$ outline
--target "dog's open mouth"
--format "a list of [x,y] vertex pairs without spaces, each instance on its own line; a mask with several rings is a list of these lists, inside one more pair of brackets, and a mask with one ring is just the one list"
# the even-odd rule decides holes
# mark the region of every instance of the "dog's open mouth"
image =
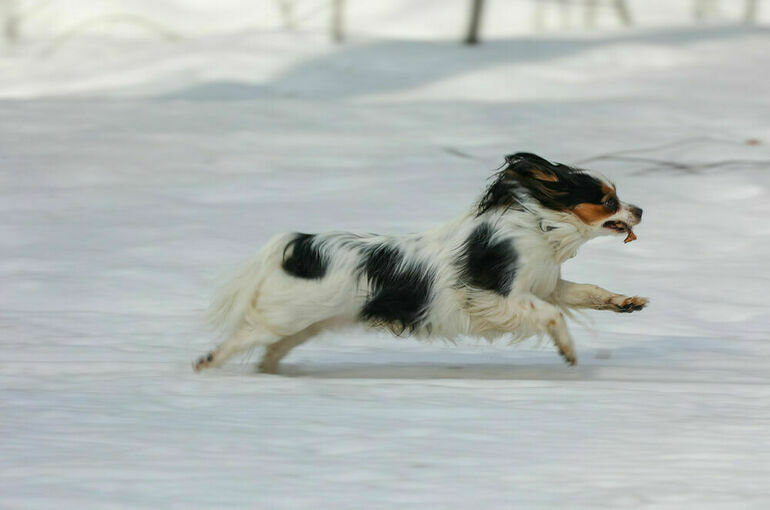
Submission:
[[625,238],[624,243],[630,242],[636,239],[636,237],[632,230],[630,226],[624,222],[620,221],[608,221],[603,224],[603,227],[618,233],[627,233],[627,237]]

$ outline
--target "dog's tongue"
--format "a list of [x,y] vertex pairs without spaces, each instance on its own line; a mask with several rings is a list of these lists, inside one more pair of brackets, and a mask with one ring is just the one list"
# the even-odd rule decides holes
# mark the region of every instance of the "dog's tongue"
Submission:
[[637,239],[636,235],[635,235],[631,229],[630,229],[626,232],[628,232],[627,236],[624,240],[624,243],[628,243],[633,241]]

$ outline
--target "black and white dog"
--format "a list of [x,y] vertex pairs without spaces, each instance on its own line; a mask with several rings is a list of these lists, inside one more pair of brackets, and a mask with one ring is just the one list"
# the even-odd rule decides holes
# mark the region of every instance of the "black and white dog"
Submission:
[[264,372],[276,372],[279,361],[292,349],[324,330],[360,323],[401,334],[452,339],[466,335],[494,338],[510,332],[516,338],[548,334],[568,364],[576,364],[575,350],[562,311],[577,308],[630,312],[643,309],[649,300],[613,293],[594,285],[569,282],[560,278],[560,267],[586,241],[604,234],[626,234],[626,243],[636,238],[631,229],[641,221],[642,209],[618,200],[614,185],[597,175],[561,164],[554,164],[533,154],[519,153],[505,157],[506,162],[476,205],[457,219],[426,233],[401,236],[363,235],[341,232],[314,234],[291,233],[277,236],[245,264],[212,305],[212,320],[228,334],[224,342],[194,363],[195,370],[221,365],[235,354],[257,346],[266,346],[259,368]]

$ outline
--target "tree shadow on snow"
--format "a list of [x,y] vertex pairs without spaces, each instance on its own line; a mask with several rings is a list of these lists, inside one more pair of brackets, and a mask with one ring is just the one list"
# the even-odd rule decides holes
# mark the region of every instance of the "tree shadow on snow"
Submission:
[[416,88],[431,82],[505,63],[543,62],[583,52],[617,45],[638,44],[671,47],[748,35],[765,35],[770,31],[761,27],[722,26],[714,27],[673,28],[619,33],[597,37],[547,38],[526,37],[485,42],[479,47],[460,46],[457,42],[388,40],[365,44],[343,46],[321,57],[299,63],[268,83],[258,84],[229,81],[216,81],[199,84],[162,96],[161,99],[178,99],[200,101],[246,100],[267,97],[286,97],[344,99],[358,96]]

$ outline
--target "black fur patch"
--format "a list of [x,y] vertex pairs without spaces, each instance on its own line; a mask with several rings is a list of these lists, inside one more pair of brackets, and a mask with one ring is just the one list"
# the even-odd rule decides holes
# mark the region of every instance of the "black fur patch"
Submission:
[[366,277],[371,288],[371,292],[360,314],[361,319],[387,325],[394,333],[399,334],[405,331],[413,331],[419,327],[426,317],[435,278],[433,270],[425,263],[418,261],[405,261],[403,253],[396,247],[385,244],[379,244],[363,249],[363,258],[359,267],[362,276]]
[[462,252],[458,260],[458,264],[460,271],[460,279],[463,285],[494,292],[501,295],[506,296],[510,293],[515,276],[518,256],[511,239],[499,239],[493,240],[494,229],[487,223],[481,223],[468,237],[462,247]]
[[544,206],[556,210],[565,210],[581,203],[601,203],[604,195],[600,181],[578,169],[558,163],[552,163],[534,154],[526,153],[517,153],[506,157],[506,166],[494,176],[493,182],[487,189],[478,206],[478,216],[491,209],[517,207],[521,202],[523,193],[527,192]]
[[510,208],[519,209],[521,202],[521,192],[523,187],[518,180],[509,175],[506,168],[494,175],[492,184],[486,190],[477,207],[477,217],[490,210],[501,208],[506,209]]
[[[319,246],[315,235],[299,233],[284,247],[282,266],[283,270],[292,275],[300,278],[309,279],[320,279],[325,275],[328,267],[328,258],[319,250]],[[290,255],[286,255],[290,250]]]

